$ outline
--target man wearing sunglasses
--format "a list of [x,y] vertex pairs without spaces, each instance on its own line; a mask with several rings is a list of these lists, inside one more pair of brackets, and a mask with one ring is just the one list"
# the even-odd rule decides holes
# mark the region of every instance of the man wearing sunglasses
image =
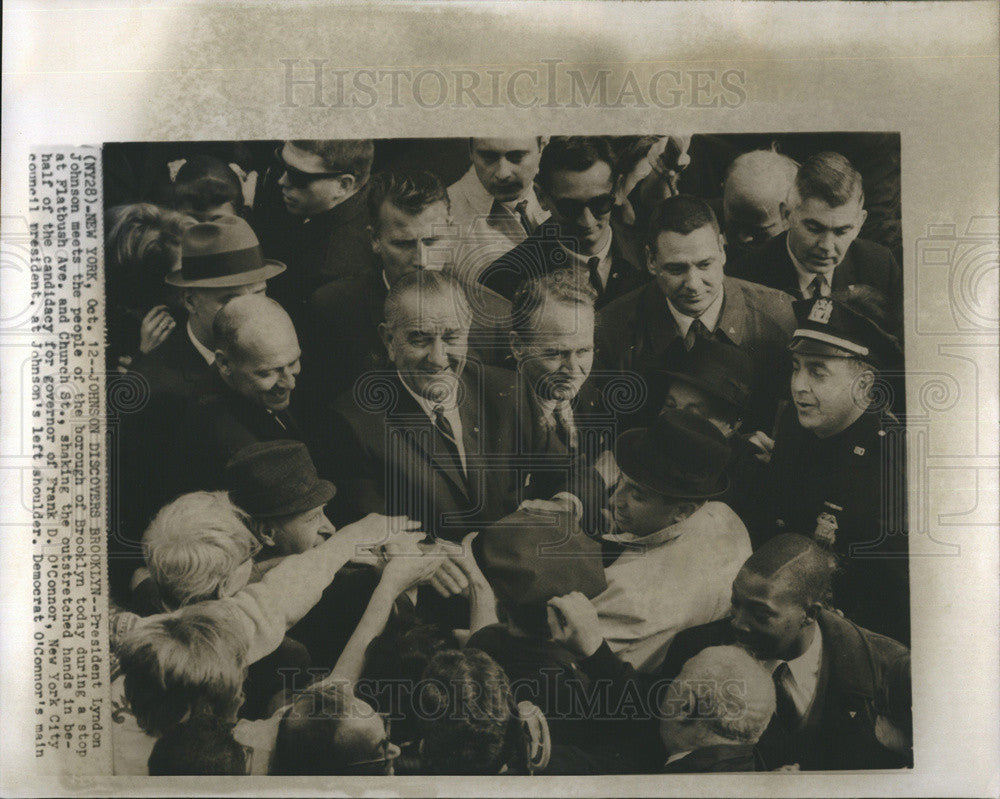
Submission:
[[615,192],[614,156],[607,139],[599,137],[554,137],[542,152],[534,188],[542,205],[552,216],[520,244],[486,268],[479,277],[480,282],[508,299],[512,298],[519,284],[528,278],[546,274],[556,269],[577,266],[585,271],[598,296],[597,308],[645,283],[648,277],[641,266],[629,260],[612,229],[612,214],[616,205]]
[[[258,225],[265,253],[279,253],[289,269],[278,297],[295,319],[311,292],[332,280],[359,274],[369,268],[373,261],[368,232],[369,220],[366,204],[368,183],[375,148],[371,140],[294,140],[283,142],[274,152],[274,163],[266,179],[263,204],[256,209]],[[273,205],[265,208],[269,197]]]

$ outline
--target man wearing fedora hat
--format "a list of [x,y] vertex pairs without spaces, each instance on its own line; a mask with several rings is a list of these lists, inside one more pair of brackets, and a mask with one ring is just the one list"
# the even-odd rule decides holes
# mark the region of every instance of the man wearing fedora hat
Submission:
[[700,338],[689,350],[678,340],[666,352],[662,372],[655,377],[665,379],[662,410],[671,409],[688,411],[705,418],[717,427],[730,443],[731,455],[726,470],[729,480],[729,487],[722,500],[737,513],[750,532],[752,541],[756,540],[758,501],[760,474],[764,467],[758,459],[759,449],[754,445],[755,433],[744,433],[742,427],[751,403],[753,372],[752,359],[745,351],[722,340]]
[[840,555],[842,569],[834,584],[834,604],[862,625],[909,643],[908,559],[905,475],[905,428],[888,409],[892,393],[884,374],[900,366],[902,354],[897,339],[882,328],[878,297],[872,289],[859,287],[850,292],[795,302],[798,325],[789,347],[792,361],[791,394],[793,405],[778,423],[761,503],[766,513],[765,536],[789,531],[809,536]]
[[209,221],[191,225],[182,232],[181,267],[165,275],[165,283],[180,290],[188,319],[183,329],[175,330],[161,345],[136,361],[132,370],[143,379],[147,400],[138,413],[120,413],[119,458],[112,458],[113,477],[111,487],[118,516],[110,539],[112,584],[116,590],[125,588],[129,574],[139,564],[138,537],[153,513],[176,494],[172,463],[165,453],[176,451],[187,404],[211,391],[215,360],[213,322],[219,310],[235,297],[266,292],[267,281],[285,271],[284,264],[264,258],[255,233],[242,218],[224,215]]
[[748,533],[742,521],[720,498],[725,494],[728,481],[724,472],[731,453],[728,442],[711,422],[688,412],[669,409],[660,414],[650,427],[623,432],[617,442],[619,468],[622,474],[611,502],[617,532],[604,537],[624,550],[606,569],[608,588],[592,600],[602,620],[603,633],[613,651],[641,671],[652,671],[659,665],[675,634],[688,627],[722,618],[728,609],[731,580],[751,551]]

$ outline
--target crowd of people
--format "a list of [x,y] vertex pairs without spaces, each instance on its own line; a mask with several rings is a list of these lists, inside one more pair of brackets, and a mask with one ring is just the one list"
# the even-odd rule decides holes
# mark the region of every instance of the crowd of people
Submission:
[[[892,187],[878,148],[867,150],[849,135],[780,140],[669,135],[660,137],[572,136],[425,141],[315,140],[207,145],[178,157],[157,145],[105,147],[109,412],[112,416],[109,574],[111,586],[115,773],[161,775],[540,775],[892,768],[912,766],[908,571],[902,390],[902,288],[893,225]],[[874,164],[864,175],[841,150]]]

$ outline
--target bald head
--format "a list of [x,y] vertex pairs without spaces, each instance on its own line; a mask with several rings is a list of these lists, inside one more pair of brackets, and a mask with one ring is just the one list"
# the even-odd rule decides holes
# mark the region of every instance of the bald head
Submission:
[[217,315],[212,326],[216,342],[216,365],[223,380],[235,391],[253,403],[269,411],[279,411],[287,409],[299,370],[300,351],[297,337],[292,321],[280,304],[262,295],[249,295],[232,299]]
[[759,150],[740,155],[731,163],[724,182],[723,195],[726,240],[728,244],[737,247],[758,245],[779,234],[786,228],[780,212],[781,203],[785,201],[789,190],[793,185],[798,167],[795,161],[781,154],[768,150]]
[[744,564],[742,568],[764,579],[776,587],[780,586],[783,594],[791,600],[799,602],[804,606],[815,602],[822,603],[829,601],[832,577],[836,567],[836,559],[832,552],[823,548],[812,539],[801,535],[788,533],[774,537],[761,546]]

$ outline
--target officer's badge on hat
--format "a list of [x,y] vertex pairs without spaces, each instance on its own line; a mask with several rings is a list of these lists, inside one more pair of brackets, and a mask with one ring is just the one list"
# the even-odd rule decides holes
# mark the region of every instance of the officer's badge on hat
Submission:
[[902,355],[897,339],[885,331],[876,323],[841,300],[830,297],[818,297],[792,303],[798,324],[788,348],[793,352],[824,357],[860,358],[878,367],[884,367],[896,361]]

